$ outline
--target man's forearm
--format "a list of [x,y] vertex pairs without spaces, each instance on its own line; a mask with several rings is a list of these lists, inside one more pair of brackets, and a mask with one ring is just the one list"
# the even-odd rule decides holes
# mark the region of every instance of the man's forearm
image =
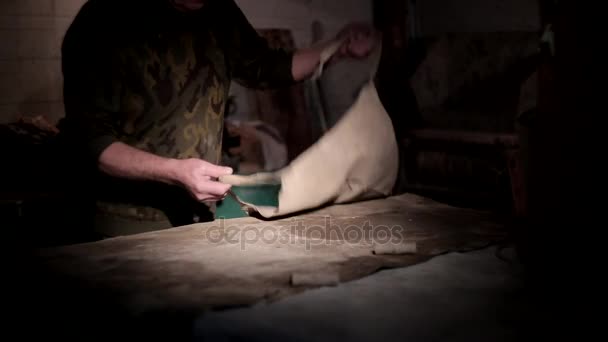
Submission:
[[221,183],[215,180],[222,176],[231,174],[233,169],[212,164],[203,160],[194,158],[181,160],[161,157],[132,147],[123,143],[118,142],[111,145],[103,151],[99,159],[99,167],[101,171],[111,176],[135,180],[154,181],[185,187],[195,199],[202,201],[214,201],[221,200],[227,193],[232,186]]
[[294,54],[292,64],[292,75],[295,81],[301,81],[307,79],[314,73],[320,62],[322,52],[331,45],[341,41],[342,43],[337,52],[338,56],[350,56],[360,58],[366,57],[373,49],[375,42],[379,40],[380,36],[372,27],[366,24],[358,23],[354,23],[347,26],[337,34],[336,38],[314,47],[299,50]]
[[99,159],[99,167],[101,171],[111,176],[136,180],[157,181],[172,184],[176,182],[177,175],[176,174],[176,160],[161,157],[138,149],[122,143],[118,142],[111,145],[103,151]]
[[322,51],[328,47],[334,41],[331,41],[312,47],[298,50],[293,57],[292,70],[292,74],[295,81],[302,81],[310,77],[314,72],[319,65]]

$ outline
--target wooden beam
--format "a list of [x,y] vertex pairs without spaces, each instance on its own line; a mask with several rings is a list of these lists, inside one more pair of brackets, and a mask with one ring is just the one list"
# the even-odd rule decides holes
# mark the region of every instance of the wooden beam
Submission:
[[518,136],[514,133],[503,133],[481,132],[458,130],[430,129],[414,129],[407,132],[410,139],[442,141],[449,143],[471,144],[480,145],[499,145],[508,148],[515,148],[519,147],[519,141]]

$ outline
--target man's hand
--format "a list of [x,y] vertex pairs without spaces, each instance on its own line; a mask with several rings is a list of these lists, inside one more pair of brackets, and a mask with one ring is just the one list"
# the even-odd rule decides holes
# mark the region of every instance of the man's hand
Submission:
[[177,161],[176,169],[176,179],[182,186],[188,190],[193,197],[199,201],[206,202],[212,202],[221,200],[225,198],[231,186],[217,181],[218,178],[225,175],[230,175],[233,171],[229,168],[215,165],[199,159],[188,159]]
[[101,171],[111,176],[136,180],[155,181],[183,187],[198,201],[211,202],[223,199],[232,186],[217,181],[218,177],[231,174],[233,169],[215,165],[199,159],[189,159],[181,160],[161,157],[138,149],[122,143],[114,143],[104,150],[99,159],[99,167]]
[[347,56],[357,58],[363,58],[368,56],[375,46],[378,38],[379,34],[371,25],[355,22],[346,26],[337,34],[336,39],[345,41],[340,51],[340,56]]

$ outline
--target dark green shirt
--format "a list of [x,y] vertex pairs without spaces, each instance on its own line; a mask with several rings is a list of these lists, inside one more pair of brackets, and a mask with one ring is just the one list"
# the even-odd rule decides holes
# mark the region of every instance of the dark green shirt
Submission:
[[[83,7],[66,33],[62,50],[66,115],[64,129],[76,158],[94,170],[101,152],[114,142],[120,141],[160,156],[175,158],[200,158],[216,164],[220,162],[224,111],[231,79],[251,88],[281,87],[293,83],[291,68],[292,58],[291,52],[271,49],[250,24],[233,0],[207,0],[202,10],[187,13],[181,12],[172,7],[169,0],[89,0]],[[171,197],[159,191],[160,184],[146,184],[116,179],[104,179],[98,195],[111,202],[161,207]],[[178,189],[164,189],[171,193],[178,193]]]

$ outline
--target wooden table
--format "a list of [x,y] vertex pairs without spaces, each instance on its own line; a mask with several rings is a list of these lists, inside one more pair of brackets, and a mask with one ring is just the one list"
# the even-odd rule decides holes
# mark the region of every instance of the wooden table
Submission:
[[487,213],[451,207],[414,195],[403,195],[396,197],[346,205],[332,206],[291,218],[269,221],[247,218],[212,222],[96,242],[36,251],[36,284],[45,284],[36,288],[37,303],[46,302],[46,307],[74,305],[69,311],[78,314],[67,321],[85,317],[86,323],[94,322],[91,317],[106,321],[121,318],[120,322],[160,320],[163,328],[170,326],[168,317],[199,315],[207,310],[214,310],[275,300],[316,287],[333,286],[369,275],[380,269],[412,265],[444,253],[481,248],[502,241],[506,234],[504,226]]

